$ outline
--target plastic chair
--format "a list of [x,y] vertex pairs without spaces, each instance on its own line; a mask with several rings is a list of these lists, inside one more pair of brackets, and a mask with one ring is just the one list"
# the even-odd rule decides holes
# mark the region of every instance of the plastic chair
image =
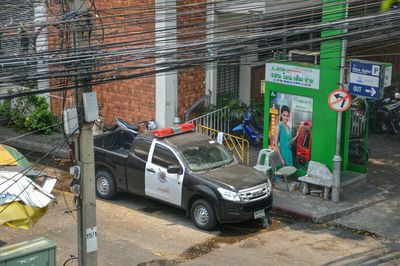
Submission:
[[281,161],[279,156],[277,152],[272,152],[272,153],[269,158],[269,163],[272,170],[273,177],[274,176],[279,177],[283,177],[285,181],[286,189],[288,192],[289,190],[288,184],[287,180],[287,177],[292,175],[297,172],[297,168],[292,166],[284,166],[280,168],[277,170],[278,167],[281,166]]
[[259,171],[264,173],[266,176],[271,167],[269,162],[270,158],[270,155],[275,151],[268,149],[261,149],[258,156],[257,163],[253,168]]

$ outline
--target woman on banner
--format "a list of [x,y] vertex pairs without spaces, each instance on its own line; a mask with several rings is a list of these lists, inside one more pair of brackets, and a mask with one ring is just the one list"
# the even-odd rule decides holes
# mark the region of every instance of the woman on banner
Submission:
[[288,106],[282,105],[280,113],[280,121],[276,130],[275,139],[274,144],[275,150],[279,155],[281,162],[283,166],[293,166],[293,155],[291,149],[291,145],[295,142],[299,134],[298,130],[297,133],[292,139],[292,131],[288,124],[290,117],[290,110]]

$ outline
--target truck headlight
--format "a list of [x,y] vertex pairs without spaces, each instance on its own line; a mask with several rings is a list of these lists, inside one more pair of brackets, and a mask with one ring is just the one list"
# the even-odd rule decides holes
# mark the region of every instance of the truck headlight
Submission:
[[270,180],[267,176],[267,184],[268,182],[266,190],[267,197],[268,196],[271,194],[272,190],[272,185]]
[[218,191],[221,195],[223,199],[231,201],[238,202],[241,200],[239,195],[235,192],[222,188],[217,188]]

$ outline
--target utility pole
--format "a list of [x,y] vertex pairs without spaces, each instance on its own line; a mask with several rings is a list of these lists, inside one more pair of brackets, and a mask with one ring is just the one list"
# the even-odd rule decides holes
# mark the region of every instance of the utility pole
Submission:
[[[78,198],[78,257],[80,266],[97,266],[97,238],[96,215],[95,175],[94,166],[94,156],[92,126],[92,120],[88,119],[87,100],[84,101],[83,93],[90,92],[90,77],[88,73],[85,73],[85,69],[89,70],[90,68],[84,64],[80,66],[78,62],[77,67],[82,74],[76,78],[75,104],[77,108],[78,112],[80,128],[80,133],[75,141],[75,158],[80,166],[80,192]],[[70,0],[70,7],[74,14],[73,18],[78,20],[72,22],[73,28],[72,46],[74,49],[74,55],[79,56],[82,50],[89,47],[90,43],[89,41],[90,21],[86,0]]]
[[[333,202],[335,203],[339,202],[340,198],[340,184],[341,176],[342,158],[340,152],[341,139],[342,123],[342,112],[338,112],[337,119],[336,145],[335,154],[333,158],[333,180],[332,193],[331,197]],[[342,43],[341,52],[340,75],[340,80],[339,82],[341,87],[343,87],[345,78],[344,76],[344,72],[346,60],[347,40],[343,38]],[[348,15],[348,3],[346,0],[345,7],[345,11],[344,19],[347,19]],[[347,33],[347,28],[343,28],[343,33]]]

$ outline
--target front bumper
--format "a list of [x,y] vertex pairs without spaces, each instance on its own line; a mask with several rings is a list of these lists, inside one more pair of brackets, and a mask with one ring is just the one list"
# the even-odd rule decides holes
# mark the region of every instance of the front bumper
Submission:
[[218,221],[221,223],[234,223],[254,219],[254,212],[264,209],[266,213],[272,209],[273,198],[271,194],[270,196],[260,200],[248,203],[234,202],[223,200],[220,201],[216,209]]

